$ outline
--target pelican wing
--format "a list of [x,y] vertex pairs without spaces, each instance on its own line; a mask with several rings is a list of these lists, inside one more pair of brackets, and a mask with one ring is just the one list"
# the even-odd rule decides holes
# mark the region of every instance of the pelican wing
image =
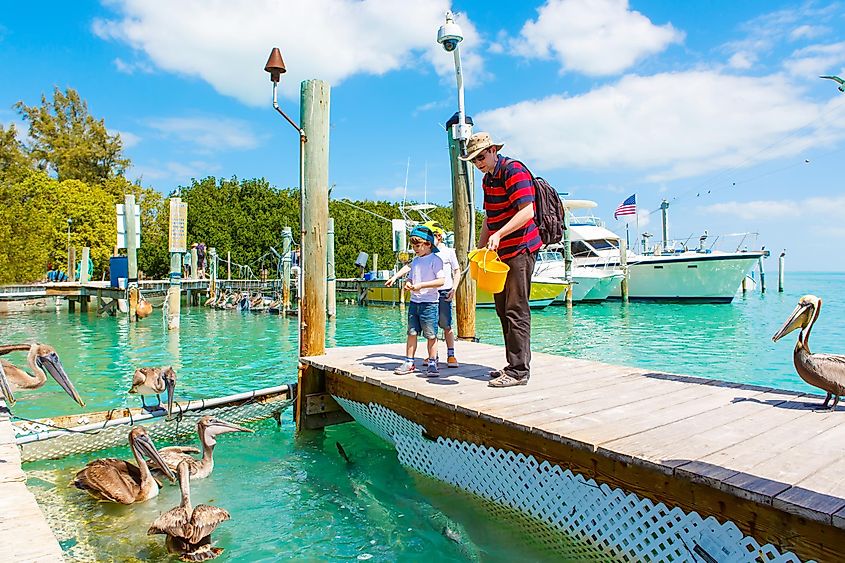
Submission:
[[131,504],[135,502],[140,491],[141,476],[140,471],[136,466],[124,460],[112,458],[94,460],[76,474],[73,484],[78,488],[86,491],[93,496],[99,499],[124,504]]
[[191,528],[187,512],[182,506],[178,506],[162,514],[153,522],[148,530],[148,535],[159,534],[165,534],[174,536],[180,538],[186,539],[191,532]]
[[200,453],[200,449],[196,447],[190,446],[170,446],[166,447],[157,449],[161,455],[167,452],[177,453],[184,454],[193,454]]
[[201,504],[195,507],[191,516],[191,523],[193,528],[193,532],[190,538],[186,538],[192,543],[198,543],[204,538],[211,535],[218,525],[222,522],[230,519],[230,514],[224,509],[213,506]]
[[826,379],[839,381],[843,385],[845,385],[845,355],[817,353],[818,354],[811,354],[807,359],[808,366],[818,374],[822,374]]
[[187,461],[191,467],[192,473],[196,470],[195,467],[198,461],[189,454],[191,453],[198,453],[201,451],[197,448],[191,447],[172,446],[160,449],[159,454],[166,465],[174,471],[176,471],[180,462]]

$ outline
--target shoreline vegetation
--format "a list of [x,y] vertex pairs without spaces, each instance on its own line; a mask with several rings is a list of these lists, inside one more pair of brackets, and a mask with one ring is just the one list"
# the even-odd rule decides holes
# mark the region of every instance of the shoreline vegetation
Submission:
[[[178,194],[188,205],[188,243],[203,241],[223,258],[230,252],[234,262],[272,270],[273,264],[259,262],[271,246],[280,250],[282,227],[291,227],[296,240],[299,229],[299,189],[274,187],[264,178],[241,179],[209,176],[163,192],[163,186],[145,186],[142,179],[131,182],[124,176],[132,161],[124,155],[120,135],[108,133],[104,120],[90,116],[85,102],[74,89],[54,90],[52,101],[43,95],[38,106],[15,105],[22,118],[30,124],[25,136],[12,124],[7,127],[0,124],[0,199],[4,207],[4,220],[0,222],[0,284],[29,283],[44,280],[50,267],[67,270],[68,246],[89,247],[94,267],[93,279],[100,279],[107,268],[116,243],[115,204],[123,203],[125,194],[134,194],[141,211],[141,246],[138,250],[138,269],[147,278],[166,278],[169,271],[168,234],[169,197]],[[390,219],[401,217],[398,202],[350,200],[361,211],[336,199],[330,201],[330,216],[335,218],[337,277],[348,277],[360,275],[354,263],[359,252],[376,253],[392,266],[391,225],[366,211]],[[432,210],[431,217],[446,226],[453,225],[451,205]]]

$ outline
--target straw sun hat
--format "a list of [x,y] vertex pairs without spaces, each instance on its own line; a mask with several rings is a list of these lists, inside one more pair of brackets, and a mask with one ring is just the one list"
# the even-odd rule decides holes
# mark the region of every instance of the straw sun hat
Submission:
[[490,147],[496,147],[497,151],[502,149],[504,145],[503,143],[494,143],[488,132],[480,132],[473,135],[469,140],[467,144],[467,155],[458,157],[462,160],[467,161],[471,161],[483,151]]

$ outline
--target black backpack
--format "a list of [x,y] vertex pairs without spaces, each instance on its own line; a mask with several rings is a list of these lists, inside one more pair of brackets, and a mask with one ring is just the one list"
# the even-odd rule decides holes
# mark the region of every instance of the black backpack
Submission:
[[538,228],[541,240],[544,245],[559,243],[563,238],[565,226],[564,219],[564,210],[562,202],[556,190],[552,187],[541,177],[535,177],[528,168],[521,161],[515,161],[520,163],[531,176],[535,190],[535,215],[534,220]]

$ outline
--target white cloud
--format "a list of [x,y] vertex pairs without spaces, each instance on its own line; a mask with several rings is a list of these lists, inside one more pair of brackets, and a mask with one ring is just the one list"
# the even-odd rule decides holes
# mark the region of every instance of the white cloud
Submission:
[[232,149],[243,150],[254,148],[259,144],[259,137],[252,132],[249,123],[240,120],[223,118],[204,118],[198,117],[188,118],[175,117],[169,118],[151,119],[148,123],[150,127],[158,131],[166,137],[193,144],[204,150],[212,150],[216,151]]
[[[221,93],[253,105],[261,105],[269,101],[271,91],[267,74],[262,70],[271,48],[278,45],[288,69],[280,84],[283,96],[298,97],[301,80],[312,78],[323,79],[335,86],[356,73],[378,75],[408,67],[418,67],[421,59],[434,66],[437,73],[454,80],[453,58],[436,43],[436,31],[443,22],[448,0],[421,2],[396,2],[392,0],[303,0],[277,1],[191,0],[176,2],[161,0],[112,0],[107,4],[119,13],[115,20],[95,20],[93,30],[101,38],[122,41],[143,54],[160,70],[202,78]],[[466,38],[460,48],[468,77],[482,77],[482,43],[472,23],[461,14],[456,15]]]
[[827,27],[804,24],[805,25],[800,25],[789,32],[790,39],[794,41],[802,39],[814,39],[820,36],[824,35],[830,31]]
[[563,70],[575,71],[590,75],[607,75],[621,72],[648,56],[665,50],[670,44],[683,42],[684,34],[669,24],[657,26],[639,12],[631,10],[627,0],[550,0],[539,9],[538,19],[527,22],[523,27],[518,38],[514,43],[514,51],[528,58],[557,58]]
[[728,63],[729,67],[740,70],[746,70],[751,68],[758,58],[755,53],[742,51],[733,54],[730,58]]
[[805,218],[817,221],[828,219],[836,220],[837,225],[845,213],[845,196],[836,196],[832,197],[814,197],[798,200],[759,200],[744,202],[733,201],[704,206],[701,210],[706,214],[716,214],[734,216],[744,220],[770,220],[790,217],[794,219]]
[[407,200],[413,200],[422,199],[423,195],[424,195],[422,190],[412,189],[408,189],[407,192],[403,186],[398,186],[391,188],[377,188],[374,193],[378,196],[386,198],[389,200],[402,200],[403,196]]
[[845,64],[845,41],[833,44],[821,45],[812,45],[795,51],[784,63],[784,67],[790,74],[801,77],[816,76],[830,72],[838,72]]
[[116,69],[120,72],[126,74],[134,74],[134,72],[139,71],[146,73],[151,73],[153,70],[149,64],[142,62],[129,63],[118,57],[113,60]]
[[124,149],[130,148],[135,146],[141,141],[141,137],[133,133],[127,131],[113,130],[110,129],[108,132],[113,135],[115,134],[120,135],[122,145]]
[[221,166],[217,163],[196,160],[186,162],[178,161],[174,161],[152,164],[145,164],[133,165],[129,171],[129,176],[133,178],[141,178],[146,181],[157,180],[169,180],[175,184],[188,182],[192,178],[203,178],[220,170]]
[[801,99],[798,91],[779,75],[764,77],[739,77],[711,71],[692,71],[648,76],[626,76],[616,83],[576,96],[555,95],[544,99],[527,101],[477,114],[475,120],[477,129],[491,131],[494,137],[506,143],[505,153],[515,155],[539,168],[612,169],[640,170],[648,174],[648,181],[663,181],[700,174],[708,171],[745,166],[796,153],[810,147],[826,145],[845,135],[845,131],[827,119],[820,119],[836,101],[823,105]]

